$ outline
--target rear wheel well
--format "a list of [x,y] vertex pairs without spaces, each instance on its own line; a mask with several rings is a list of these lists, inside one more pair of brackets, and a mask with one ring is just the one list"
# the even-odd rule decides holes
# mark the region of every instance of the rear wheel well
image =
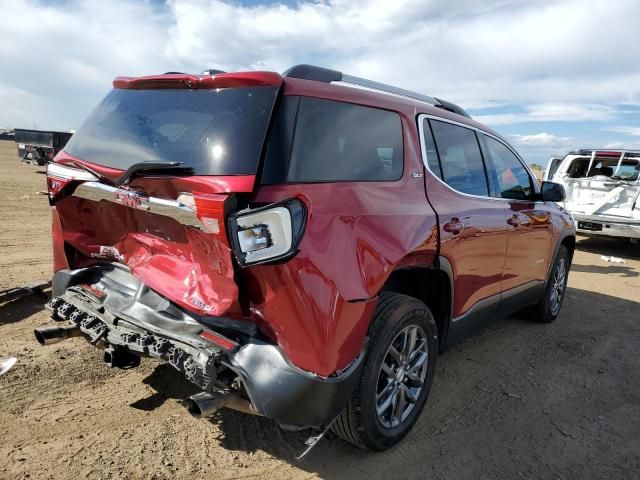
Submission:
[[439,347],[441,351],[445,344],[449,326],[451,302],[451,289],[449,279],[446,272],[432,268],[408,268],[393,271],[383,286],[382,290],[401,294],[417,298],[426,304],[432,312],[437,326]]

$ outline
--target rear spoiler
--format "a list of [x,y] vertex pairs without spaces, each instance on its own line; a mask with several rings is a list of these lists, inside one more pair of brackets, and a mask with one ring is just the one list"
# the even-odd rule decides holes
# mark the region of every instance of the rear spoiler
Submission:
[[173,89],[177,88],[192,89],[224,88],[270,86],[279,87],[284,80],[278,73],[262,71],[252,71],[250,72],[224,73],[213,75],[197,75],[177,73],[139,77],[118,77],[112,82],[115,89]]

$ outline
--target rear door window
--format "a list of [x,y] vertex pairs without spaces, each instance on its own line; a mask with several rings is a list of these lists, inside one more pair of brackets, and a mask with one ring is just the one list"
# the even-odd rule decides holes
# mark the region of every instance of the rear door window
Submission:
[[492,165],[491,173],[495,176],[495,182],[497,186],[497,196],[508,199],[525,200],[531,198],[534,190],[531,177],[522,163],[511,150],[502,143],[485,135],[481,135],[484,144],[486,155],[489,158]]
[[371,181],[392,181],[401,178],[403,169],[403,145],[402,126],[400,116],[394,112],[335,101],[305,97],[300,97],[292,147],[286,177],[287,182]]
[[[489,196],[488,183],[482,156],[475,132],[471,129],[444,122],[432,120],[431,125],[439,157],[442,180],[457,191],[468,194],[482,196]],[[430,162],[428,167],[433,171]]]

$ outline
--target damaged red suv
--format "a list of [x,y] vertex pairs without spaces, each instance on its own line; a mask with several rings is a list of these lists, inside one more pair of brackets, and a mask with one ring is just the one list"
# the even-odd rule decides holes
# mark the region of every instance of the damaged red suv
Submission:
[[427,401],[439,352],[489,320],[527,308],[538,322],[552,322],[560,313],[575,242],[572,218],[554,203],[563,200],[563,187],[549,182],[538,183],[518,154],[501,136],[471,119],[463,109],[449,102],[323,68],[300,64],[283,74],[265,72],[174,74],[115,79],[113,89],[48,167],[47,178],[53,221],[54,270],[52,299],[48,305],[54,320],[65,324],[34,331],[42,345],[79,335],[104,349],[104,360],[111,367],[132,368],[145,356],[167,361],[203,391],[184,401],[190,413],[208,417],[223,406],[265,416],[288,428],[332,428],[338,436],[356,445],[380,451],[397,443],[410,431]]

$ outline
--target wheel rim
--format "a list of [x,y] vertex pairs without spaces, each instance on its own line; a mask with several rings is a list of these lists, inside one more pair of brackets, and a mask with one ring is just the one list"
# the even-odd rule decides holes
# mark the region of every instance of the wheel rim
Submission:
[[390,428],[396,427],[406,420],[415,406],[423,390],[428,364],[428,347],[427,338],[421,327],[411,324],[398,333],[387,350],[379,371],[376,392],[376,411],[378,419],[383,427]]
[[554,269],[554,274],[552,280],[550,304],[552,314],[557,315],[560,309],[566,281],[566,262],[565,258],[561,258]]

